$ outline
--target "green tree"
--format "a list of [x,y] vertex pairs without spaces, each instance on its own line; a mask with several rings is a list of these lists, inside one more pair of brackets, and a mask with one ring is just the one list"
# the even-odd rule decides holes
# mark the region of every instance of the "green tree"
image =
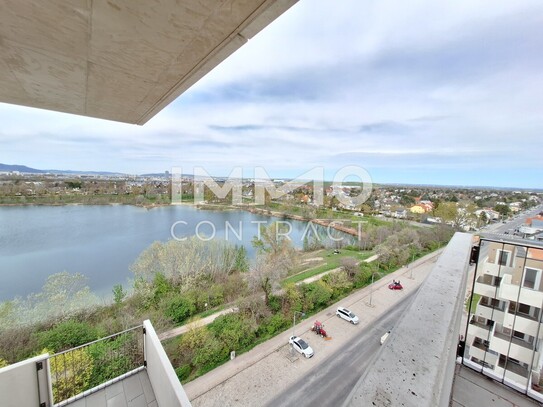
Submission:
[[114,285],[112,290],[115,304],[119,306],[120,306],[126,297],[127,295],[126,291],[124,290],[122,285],[120,284],[116,284],[118,285]]
[[499,213],[504,217],[508,216],[509,215],[511,211],[509,206],[505,204],[497,204],[494,208],[495,211]]
[[235,270],[237,249],[228,242],[217,240],[203,241],[194,236],[183,241],[171,240],[165,243],[155,242],[142,253],[131,267],[136,277],[136,292],[149,296],[152,288],[152,283],[157,273],[161,273],[170,281],[181,289],[193,288],[203,281],[208,280],[214,281],[222,278]]
[[49,276],[40,294],[30,296],[26,306],[31,308],[34,313],[33,319],[45,319],[49,317],[66,318],[81,310],[89,308],[97,303],[98,299],[90,290],[87,284],[88,278],[82,274],[76,273],[61,272]]
[[247,252],[244,246],[242,244],[240,247],[236,247],[236,257],[235,262],[234,269],[240,272],[247,272],[249,269],[249,263],[247,257]]
[[434,210],[434,216],[441,218],[445,222],[453,222],[456,218],[458,211],[457,204],[452,202],[441,202]]

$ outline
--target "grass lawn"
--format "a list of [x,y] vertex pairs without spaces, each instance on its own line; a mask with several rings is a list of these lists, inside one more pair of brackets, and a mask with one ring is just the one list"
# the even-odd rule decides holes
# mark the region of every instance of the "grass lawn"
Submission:
[[[468,311],[472,314],[474,314],[476,310],[477,305],[481,296],[481,295],[475,293],[474,295],[473,293],[473,299],[471,303],[471,309]],[[467,310],[468,310],[470,303],[470,298],[468,298],[465,305],[466,309]]]
[[373,254],[369,251],[360,251],[341,249],[339,254],[333,254],[333,249],[319,251],[319,257],[322,257],[325,263],[317,266],[305,265],[296,270],[295,274],[283,280],[283,285],[290,283],[296,283],[305,279],[325,272],[331,270],[340,266],[342,258],[348,257],[352,257],[360,261],[367,259]]

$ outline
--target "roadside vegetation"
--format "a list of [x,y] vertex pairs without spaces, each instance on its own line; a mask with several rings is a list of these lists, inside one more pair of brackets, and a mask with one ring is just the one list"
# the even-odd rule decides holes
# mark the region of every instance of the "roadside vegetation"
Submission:
[[[89,290],[84,276],[62,273],[50,277],[41,293],[0,304],[0,364],[12,363],[46,351],[56,353],[140,324],[143,319],[150,319],[159,333],[229,307],[237,307],[238,312],[221,316],[207,326],[195,325],[186,333],[163,343],[180,379],[185,382],[193,379],[229,360],[230,352],[242,353],[290,327],[294,311],[303,311],[307,316],[315,313],[371,282],[372,276],[380,277],[440,247],[450,239],[453,230],[447,227],[417,228],[401,222],[364,226],[361,242],[347,247],[324,247],[320,241],[307,242],[304,253],[295,250],[289,240],[277,232],[278,222],[261,230],[261,239],[253,242],[258,253],[254,261],[249,262],[245,249],[220,241],[204,241],[194,238],[181,241],[156,242],[142,252],[133,265],[134,281],[132,289],[127,291],[120,285],[113,287],[113,303],[103,305]],[[87,369],[81,373],[82,387],[118,374],[119,365],[100,362],[105,350],[97,346],[76,357],[88,359]],[[306,278],[333,269],[338,269],[309,284],[295,284]],[[374,253],[380,258],[372,263],[363,262]],[[320,257],[317,263],[305,260]]]

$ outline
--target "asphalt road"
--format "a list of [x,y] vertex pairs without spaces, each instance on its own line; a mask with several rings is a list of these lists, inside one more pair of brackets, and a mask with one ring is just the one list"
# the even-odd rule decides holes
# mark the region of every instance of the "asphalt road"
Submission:
[[487,226],[487,227],[480,231],[484,234],[488,233],[493,234],[502,234],[507,231],[516,229],[524,224],[525,220],[529,217],[535,216],[542,211],[543,207],[540,205],[535,208],[530,209],[530,210],[517,215],[512,219],[508,220],[506,224],[499,222]]
[[407,296],[375,324],[361,329],[359,334],[339,350],[315,366],[315,371],[310,375],[296,382],[267,404],[269,406],[341,406],[363,373],[373,362],[380,348],[380,337],[387,331],[392,329],[412,300],[417,290]]

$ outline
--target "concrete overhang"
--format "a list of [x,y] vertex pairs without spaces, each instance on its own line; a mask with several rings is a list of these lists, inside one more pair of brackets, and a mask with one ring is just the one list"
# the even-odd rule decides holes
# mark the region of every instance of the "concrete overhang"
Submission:
[[294,4],[296,0],[0,0],[0,102],[16,104],[141,125],[146,122]]

